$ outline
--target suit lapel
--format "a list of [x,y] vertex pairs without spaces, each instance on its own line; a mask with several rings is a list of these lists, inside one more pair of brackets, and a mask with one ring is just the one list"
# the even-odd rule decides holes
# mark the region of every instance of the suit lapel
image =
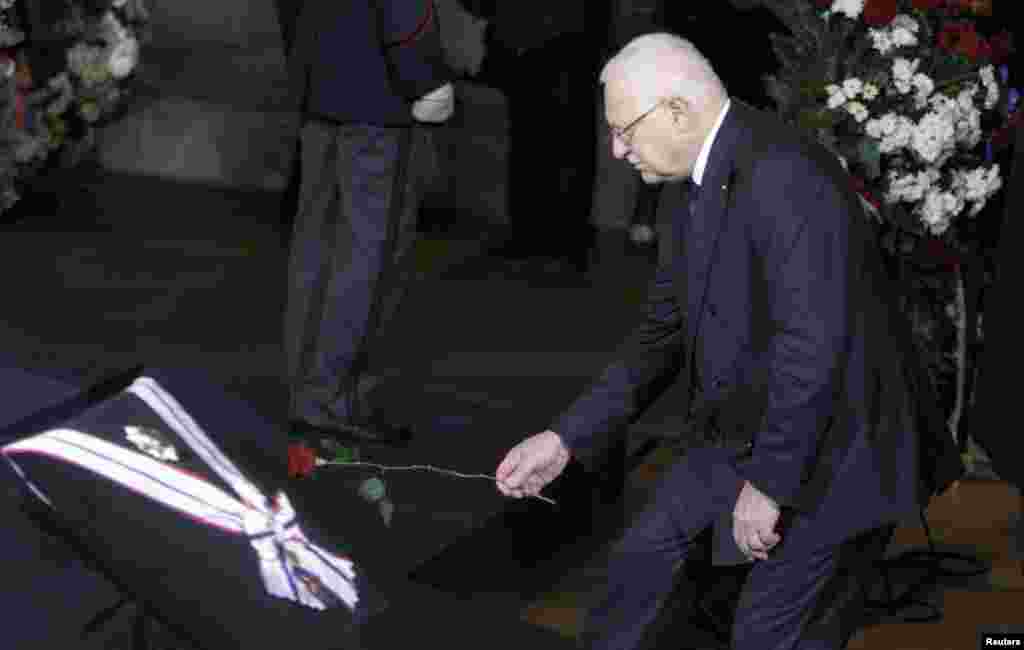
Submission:
[[719,239],[729,217],[727,204],[731,191],[736,153],[744,132],[741,123],[742,106],[734,99],[711,148],[701,187],[699,200],[691,212],[687,227],[684,231],[684,246],[687,275],[686,279],[687,291],[688,335],[691,346],[698,333],[698,328],[706,301],[709,279]]

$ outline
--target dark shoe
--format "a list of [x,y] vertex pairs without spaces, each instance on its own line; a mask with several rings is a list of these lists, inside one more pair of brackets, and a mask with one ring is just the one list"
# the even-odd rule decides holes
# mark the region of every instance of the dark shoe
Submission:
[[358,422],[333,422],[329,424],[314,424],[306,421],[294,420],[289,423],[290,431],[304,438],[327,438],[340,442],[355,444],[376,444],[396,446],[403,446],[408,444],[413,437],[413,429],[406,425],[401,425],[373,420],[366,420]]

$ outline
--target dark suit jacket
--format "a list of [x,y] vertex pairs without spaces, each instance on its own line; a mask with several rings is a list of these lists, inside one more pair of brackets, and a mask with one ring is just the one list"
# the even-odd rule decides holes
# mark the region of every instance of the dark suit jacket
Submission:
[[411,102],[454,79],[455,75],[444,61],[436,17],[431,0],[306,0],[296,21],[295,42],[288,60],[296,98],[306,113],[338,122],[398,126],[411,124]]
[[578,458],[590,460],[607,433],[633,421],[675,380],[698,376],[717,442],[740,448],[751,441],[750,457],[738,464],[740,475],[785,508],[822,519],[823,542],[839,542],[853,534],[907,516],[960,475],[961,465],[913,350],[908,323],[898,312],[873,231],[838,162],[825,150],[771,116],[734,100],[712,147],[694,217],[689,216],[679,183],[667,187],[662,206],[671,211],[678,249],[669,264],[658,267],[648,301],[646,317],[601,375],[552,426]]

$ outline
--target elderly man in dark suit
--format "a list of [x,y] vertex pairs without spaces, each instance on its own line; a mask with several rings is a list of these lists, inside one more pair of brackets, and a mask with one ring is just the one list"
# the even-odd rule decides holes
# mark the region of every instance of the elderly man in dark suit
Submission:
[[[584,634],[586,648],[617,650],[636,648],[672,586],[674,566],[686,559],[697,534],[713,525],[719,559],[753,562],[735,614],[733,647],[754,649],[835,647],[829,640],[808,638],[806,623],[837,566],[839,546],[856,535],[910,516],[962,470],[950,435],[945,432],[909,340],[909,327],[895,307],[873,232],[836,159],[800,133],[730,97],[705,58],[688,41],[669,34],[649,34],[633,40],[608,63],[601,74],[615,157],[629,161],[648,183],[668,182],[661,209],[670,210],[678,251],[656,270],[644,321],[627,340],[618,357],[547,431],[531,436],[510,450],[495,472],[501,492],[516,497],[534,495],[561,473],[571,456],[591,460],[608,433],[634,420],[674,381],[686,381],[690,411],[708,438],[672,468],[648,509],[636,519],[611,556],[607,588],[587,616]],[[947,474],[936,476],[935,459],[947,461]]]
[[414,122],[440,123],[448,119],[453,111],[453,73],[444,62],[434,9],[431,0],[307,0],[299,13],[290,63],[304,117],[301,137],[302,183],[291,248],[284,345],[291,391],[290,415],[294,428],[361,442],[402,442],[411,435],[407,427],[375,417],[365,396],[370,382],[359,383],[366,366],[367,343],[394,311],[404,287],[400,271],[414,241],[418,186],[410,162],[415,153]]

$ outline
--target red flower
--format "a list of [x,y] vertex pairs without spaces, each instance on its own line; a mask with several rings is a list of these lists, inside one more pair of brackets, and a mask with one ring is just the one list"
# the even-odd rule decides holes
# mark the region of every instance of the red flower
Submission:
[[975,61],[979,56],[986,49],[987,45],[983,45],[983,40],[974,27],[973,23],[965,22],[951,22],[947,23],[937,37],[937,44],[942,48],[954,54],[962,55],[971,61]]
[[989,42],[991,46],[991,62],[995,65],[1000,65],[1006,62],[1015,50],[1012,33],[1008,31],[1004,30],[992,36]]
[[881,209],[881,204],[870,192],[864,180],[857,176],[851,174],[849,177],[851,187],[857,192],[876,209]]
[[288,447],[288,474],[290,478],[303,478],[312,474],[315,467],[316,456],[314,450],[304,443],[291,443]]
[[863,11],[863,19],[869,25],[875,27],[880,27],[888,24],[894,19],[898,12],[898,5],[897,0],[866,0]]
[[833,3],[833,0],[814,0],[818,8],[824,10],[829,9]]
[[993,4],[992,0],[959,0],[960,9],[965,12],[983,16],[993,16]]
[[945,5],[947,0],[912,0],[912,5],[915,10],[926,11],[937,9]]

